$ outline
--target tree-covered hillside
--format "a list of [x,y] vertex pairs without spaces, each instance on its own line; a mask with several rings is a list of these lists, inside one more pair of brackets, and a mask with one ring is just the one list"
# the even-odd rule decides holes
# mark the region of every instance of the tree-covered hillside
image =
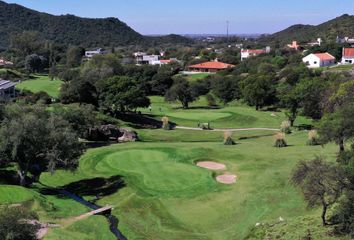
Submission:
[[261,40],[269,42],[278,42],[282,44],[290,43],[291,41],[296,40],[299,42],[305,42],[312,41],[318,38],[321,38],[325,41],[331,42],[336,40],[336,36],[345,37],[354,37],[354,16],[346,14],[316,26],[310,25],[300,25],[302,24],[292,26],[284,30],[265,37]]
[[95,19],[83,18],[71,15],[66,15],[56,16],[35,11],[16,4],[10,4],[0,1],[0,47],[5,48],[9,46],[10,42],[9,38],[11,34],[26,31],[35,31],[40,32],[43,38],[49,40],[68,45],[79,45],[84,47],[117,46],[131,44],[149,44],[164,43],[176,40],[180,43],[188,42],[189,40],[180,36],[168,36],[155,38],[143,36],[135,31],[126,24],[115,18]]

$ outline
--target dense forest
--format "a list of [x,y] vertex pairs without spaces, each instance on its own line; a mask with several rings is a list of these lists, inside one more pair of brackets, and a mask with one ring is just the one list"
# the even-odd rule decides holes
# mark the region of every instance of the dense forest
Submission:
[[56,16],[31,10],[16,4],[10,4],[0,1],[0,31],[0,48],[7,48],[10,43],[10,38],[11,34],[18,33],[25,31],[33,31],[40,32],[43,39],[51,40],[57,43],[69,45],[77,45],[85,47],[97,47],[101,46],[106,47],[133,44],[156,45],[154,44],[171,42],[178,43],[189,43],[191,40],[180,36],[174,35],[159,37],[145,37],[135,31],[127,25],[116,18],[95,19],[83,18],[71,15],[66,15]]

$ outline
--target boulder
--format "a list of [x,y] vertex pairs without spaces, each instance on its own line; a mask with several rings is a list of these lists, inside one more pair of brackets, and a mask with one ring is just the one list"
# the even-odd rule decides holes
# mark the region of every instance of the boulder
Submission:
[[139,140],[138,137],[137,133],[134,131],[127,129],[120,129],[121,134],[119,138],[118,136],[118,141],[121,142],[134,142]]

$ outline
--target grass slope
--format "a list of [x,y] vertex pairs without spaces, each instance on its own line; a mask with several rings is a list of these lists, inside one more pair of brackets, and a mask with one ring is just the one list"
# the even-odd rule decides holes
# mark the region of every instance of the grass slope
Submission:
[[17,89],[22,90],[27,90],[32,92],[35,93],[42,91],[46,92],[49,96],[57,98],[59,96],[60,88],[63,83],[62,81],[57,79],[53,80],[52,80],[47,76],[43,75],[39,75],[34,77],[36,78],[34,79],[24,81],[16,86]]

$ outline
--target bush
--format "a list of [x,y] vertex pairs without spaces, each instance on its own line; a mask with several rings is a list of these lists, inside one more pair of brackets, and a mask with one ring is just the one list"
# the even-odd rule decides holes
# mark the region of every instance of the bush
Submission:
[[171,126],[169,122],[169,118],[165,116],[165,118],[164,116],[161,120],[162,122],[162,128],[165,130],[171,130]]
[[279,148],[286,147],[287,145],[286,141],[285,140],[285,134],[283,133],[277,133],[275,136],[275,142],[274,146]]
[[286,134],[290,134],[291,132],[291,122],[287,120],[282,122],[280,127],[281,131],[282,132]]
[[311,130],[310,132],[309,130],[308,137],[307,145],[313,146],[318,145],[320,144],[317,131],[315,130]]
[[0,239],[19,240],[23,239],[30,240],[36,240],[36,233],[40,226],[26,222],[26,220],[38,220],[38,216],[34,213],[29,211],[25,208],[21,206],[22,207],[0,207]]
[[236,144],[234,140],[232,138],[232,132],[228,131],[225,131],[224,134],[224,145],[234,145]]

